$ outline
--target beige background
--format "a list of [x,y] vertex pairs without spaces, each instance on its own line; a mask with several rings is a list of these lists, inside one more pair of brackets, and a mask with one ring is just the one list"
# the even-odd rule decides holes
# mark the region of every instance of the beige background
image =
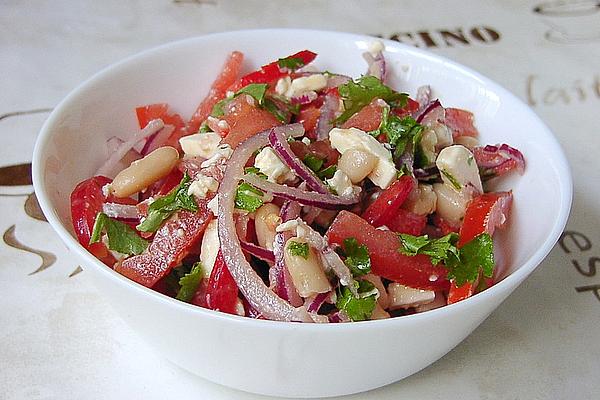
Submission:
[[[160,399],[256,399],[261,398],[220,387],[190,375],[155,355],[116,315],[77,267],[77,263],[46,224],[33,207],[23,207],[32,189],[26,176],[1,167],[29,163],[36,135],[49,110],[82,81],[100,69],[133,53],[173,40],[224,30],[272,27],[296,27],[338,30],[408,39],[410,33],[422,47],[427,34],[435,44],[429,49],[472,67],[498,81],[530,104],[555,132],[571,162],[575,184],[574,208],[567,229],[572,231],[539,268],[481,327],[456,349],[429,368],[401,382],[354,398],[393,399],[592,399],[600,393],[600,296],[585,288],[600,284],[600,276],[588,266],[600,267],[600,169],[597,158],[600,153],[600,8],[574,17],[555,17],[532,12],[540,1],[269,1],[29,1],[0,1],[0,233],[4,233],[0,253],[0,399],[131,398]],[[465,31],[468,44],[456,41],[445,44],[440,30]],[[23,245],[44,251],[45,269],[33,275],[43,260],[37,255],[14,248]],[[500,35],[480,40],[469,31],[486,27]],[[9,183],[10,177],[23,181]]]

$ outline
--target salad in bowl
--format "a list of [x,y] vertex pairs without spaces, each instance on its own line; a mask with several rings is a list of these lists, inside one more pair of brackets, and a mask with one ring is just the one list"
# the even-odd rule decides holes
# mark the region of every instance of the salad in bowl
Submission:
[[80,182],[70,194],[72,224],[80,244],[109,267],[141,285],[196,306],[257,319],[300,322],[337,323],[390,318],[424,312],[466,299],[492,286],[499,277],[494,256],[493,232],[510,221],[512,192],[488,190],[488,181],[525,171],[524,155],[507,143],[479,144],[476,115],[437,100],[435,87],[421,86],[412,96],[388,84],[384,46],[375,41],[364,54],[366,72],[357,78],[312,67],[317,54],[306,49],[273,61],[250,73],[241,75],[243,53],[232,51],[207,95],[190,118],[184,118],[166,103],[141,105],[134,110],[140,127],[125,140],[113,137],[106,142],[110,155],[92,177]]

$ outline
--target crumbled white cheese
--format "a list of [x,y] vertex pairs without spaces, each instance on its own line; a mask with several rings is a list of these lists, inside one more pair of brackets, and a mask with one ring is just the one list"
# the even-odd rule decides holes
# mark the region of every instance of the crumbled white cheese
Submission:
[[211,177],[203,175],[198,175],[194,181],[192,181],[188,189],[188,195],[194,195],[199,198],[205,198],[209,192],[215,192],[218,188],[219,184],[217,180]]
[[336,192],[339,196],[344,197],[348,197],[353,195],[361,190],[359,186],[353,186],[351,181],[347,174],[342,171],[338,169],[334,174],[332,178],[327,179],[327,184],[331,186]]
[[187,156],[196,157],[209,158],[213,156],[219,145],[221,138],[216,132],[207,132],[205,133],[199,133],[186,136],[179,139],[180,144],[184,152]]
[[384,51],[385,47],[382,41],[378,40],[371,42],[368,47],[368,52],[375,56],[383,51]]
[[378,160],[376,166],[368,175],[369,179],[376,185],[383,189],[389,187],[397,178],[397,172],[393,161],[391,152],[387,149],[376,139],[362,130],[354,128],[345,129],[333,128],[329,133],[329,137],[332,147],[342,154],[348,150],[355,149],[365,151],[375,156]]
[[227,144],[222,144],[217,147],[213,155],[208,159],[204,161],[201,165],[202,168],[206,168],[216,164],[223,159],[227,159],[232,156],[233,151],[231,147]]
[[318,91],[324,89],[327,85],[327,78],[322,74],[313,74],[311,75],[297,78],[292,81],[289,87],[285,93],[285,96],[289,98],[296,97],[308,92],[313,91]]
[[214,266],[215,262],[220,246],[218,234],[218,224],[217,219],[213,219],[208,224],[204,233],[202,240],[200,252],[200,260],[202,264],[202,271],[205,277],[209,277]]
[[408,308],[430,303],[435,300],[435,292],[433,291],[413,288],[397,283],[390,283],[388,286],[388,293],[390,301],[389,308],[393,310],[401,308]]
[[267,176],[269,181],[277,183],[285,182],[287,180],[294,179],[295,176],[285,163],[282,162],[272,148],[268,147],[264,147],[256,157],[254,165],[259,171]]
[[306,145],[307,145],[307,146],[311,144],[311,143],[310,139],[306,137],[302,137],[301,141]]
[[275,230],[279,233],[281,232],[292,231],[296,230],[299,224],[297,220],[295,218],[294,220],[290,220],[281,224],[277,226]]
[[218,215],[218,195],[215,195],[207,204],[207,208],[216,216]]
[[281,78],[277,81],[275,89],[276,93],[282,96],[287,92],[291,85],[291,78],[288,76],[284,76],[286,77]]
[[185,232],[182,228],[178,228],[176,232],[178,237],[183,238],[185,236]]
[[112,188],[111,183],[108,183],[102,187],[102,193],[104,197],[108,197],[110,195]]
[[[441,150],[436,160],[436,165],[440,172],[443,183],[457,190],[461,190],[465,187],[472,186],[479,192],[483,192],[481,180],[477,164],[474,159],[473,153],[468,149],[461,145],[452,145]],[[454,187],[458,185],[461,188]]]

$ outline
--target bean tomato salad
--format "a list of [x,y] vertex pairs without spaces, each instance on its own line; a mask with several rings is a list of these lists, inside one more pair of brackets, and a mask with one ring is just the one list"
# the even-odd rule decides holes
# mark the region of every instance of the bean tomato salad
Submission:
[[274,61],[242,76],[243,53],[235,51],[229,56],[209,92],[188,120],[164,103],[141,106],[135,110],[140,129],[123,140],[115,136],[107,141],[108,157],[95,176],[78,184],[70,195],[73,226],[80,243],[105,264],[137,283],[196,306],[252,318],[302,322],[335,323],[389,318],[422,312],[466,299],[494,284],[495,269],[493,233],[508,222],[512,192],[486,192],[487,182],[526,168],[522,153],[507,144],[479,145],[474,115],[466,110],[443,106],[429,86],[421,86],[413,97],[387,85],[383,44],[375,42],[363,56],[366,61],[366,74],[355,78],[327,71],[319,71],[311,64],[318,55],[307,49]]

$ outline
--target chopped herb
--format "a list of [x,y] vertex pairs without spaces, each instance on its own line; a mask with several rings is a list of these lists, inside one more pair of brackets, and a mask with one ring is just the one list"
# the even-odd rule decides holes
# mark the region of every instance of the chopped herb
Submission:
[[479,235],[459,249],[455,246],[458,240],[458,236],[455,232],[438,239],[430,239],[426,236],[415,236],[404,234],[399,235],[401,243],[400,252],[407,255],[412,256],[419,254],[423,254],[428,255],[431,259],[432,264],[436,265],[443,262],[448,272],[448,278],[455,280],[457,286],[461,286],[466,282],[474,282],[478,277],[481,269],[485,277],[492,277],[494,266],[493,242],[491,236],[485,233]]
[[190,302],[192,299],[203,277],[203,271],[201,262],[196,262],[192,267],[191,271],[179,279],[180,288],[177,293],[176,298],[179,300],[186,302]]
[[449,180],[453,187],[457,190],[461,190],[462,188],[462,186],[454,176],[447,171],[443,169],[440,169],[441,174]]
[[305,259],[308,259],[309,253],[309,247],[307,243],[305,243],[294,241],[290,241],[288,245],[288,250],[291,255],[301,257]]
[[362,321],[371,317],[377,301],[377,290],[371,282],[364,280],[354,282],[358,293],[358,297],[355,297],[347,287],[341,287],[338,293],[336,304],[337,308],[345,311],[352,321]]
[[287,116],[285,112],[278,107],[276,103],[272,100],[268,98],[264,101],[263,107],[269,112],[275,116],[280,122],[285,123],[288,121]]
[[321,169],[324,163],[324,160],[311,154],[307,154],[304,158],[303,161],[313,172],[318,173]]
[[210,115],[213,117],[218,117],[216,118],[223,116],[225,112],[224,107],[233,99],[229,98],[224,98],[226,99],[221,100],[214,105]]
[[390,107],[384,107],[382,113],[382,120],[378,129],[374,131],[370,132],[370,134],[377,137],[381,134],[385,135],[389,143],[394,150],[394,156],[399,157],[407,150],[409,145],[412,144],[412,150],[416,147],[420,140],[424,127],[418,123],[412,117],[408,116],[401,118],[390,113]]
[[204,122],[200,127],[198,133],[203,133],[212,132],[212,131],[206,122]]
[[268,84],[264,83],[264,84],[253,83],[244,87],[237,92],[233,97],[243,94],[247,94],[254,98],[258,103],[259,105],[263,105],[265,98],[265,94],[267,90]]
[[193,212],[199,211],[193,195],[188,194],[188,190],[191,183],[189,175],[186,172],[180,183],[166,195],[157,199],[150,204],[147,217],[136,227],[139,231],[146,232],[154,232],[159,229],[160,225],[174,213],[180,210],[185,210]]
[[343,244],[345,257],[345,263],[349,268],[355,277],[361,276],[371,272],[371,262],[367,247],[363,244],[359,244],[355,238],[345,238]]
[[339,86],[338,90],[343,102],[345,111],[337,118],[335,122],[340,124],[346,121],[353,115],[371,102],[374,98],[379,98],[396,107],[402,107],[406,105],[408,94],[397,92],[385,85],[377,78],[373,76],[363,76],[355,80]]
[[332,165],[317,172],[317,176],[322,180],[327,179],[331,179],[337,170],[337,166],[336,164],[332,164]]
[[292,70],[294,70],[303,67],[305,64],[303,59],[298,57],[294,57],[290,56],[291,57],[282,58],[278,59],[277,63],[280,68],[286,68]]
[[108,248],[123,254],[132,255],[141,254],[148,247],[149,243],[138,235],[135,230],[128,225],[117,220],[109,218],[106,214],[101,212],[97,214],[89,244],[95,243],[101,240],[102,232],[105,230],[108,238]]
[[264,194],[262,191],[247,183],[243,182],[244,183],[240,183],[236,191],[235,204],[236,208],[250,212],[256,211],[263,203],[262,197]]
[[254,174],[260,177],[260,178],[267,179],[268,177],[257,168],[258,167],[246,167],[245,169],[245,173],[248,174]]

